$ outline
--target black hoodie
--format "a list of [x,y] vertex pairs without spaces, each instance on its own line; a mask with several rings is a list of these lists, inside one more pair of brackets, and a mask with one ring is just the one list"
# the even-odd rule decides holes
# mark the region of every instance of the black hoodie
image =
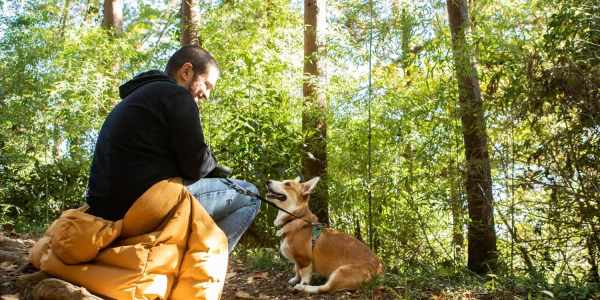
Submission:
[[205,176],[216,167],[216,162],[204,140],[197,106],[191,94],[161,71],[149,71],[135,76],[132,80],[122,85],[119,90],[122,101],[114,107],[107,117],[98,136],[88,184],[87,199],[91,214],[110,220],[117,220],[123,217],[133,202],[155,183],[166,178],[179,177],[194,181]]

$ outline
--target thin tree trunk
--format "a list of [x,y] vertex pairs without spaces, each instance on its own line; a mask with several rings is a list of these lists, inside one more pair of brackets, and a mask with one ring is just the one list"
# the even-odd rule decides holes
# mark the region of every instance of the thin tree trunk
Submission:
[[112,29],[115,33],[120,34],[123,30],[123,4],[122,0],[104,0],[104,12],[102,26],[107,29]]
[[502,214],[500,210],[498,210],[498,214],[501,220],[507,228],[510,236],[520,253],[524,263],[532,279],[537,277],[537,272],[532,260],[526,248],[522,244],[522,242],[518,234],[517,229],[512,226],[508,221],[506,217]]
[[[104,0],[103,11],[103,18],[102,27],[110,31],[111,34],[118,36],[123,32],[123,0]],[[115,59],[112,64],[112,73],[117,74],[120,70],[120,61],[117,59]]]
[[303,174],[306,180],[318,176],[322,178],[312,195],[310,203],[311,209],[317,216],[321,222],[329,223],[328,204],[327,156],[326,147],[326,133],[327,129],[326,118],[326,109],[325,98],[318,92],[318,80],[320,75],[318,64],[317,34],[318,30],[317,24],[319,9],[317,0],[304,0],[304,69],[303,92],[304,99],[303,124],[303,133],[305,131],[304,150],[302,158],[303,170]]
[[60,34],[61,38],[64,37],[65,31],[69,20],[69,16],[70,8],[72,0],[65,0],[63,8],[63,14],[61,19],[61,23]]
[[590,265],[589,277],[589,281],[597,283],[600,283],[600,275],[597,258],[599,253],[600,244],[600,240],[596,232],[591,232],[589,236],[587,237],[586,241],[588,253],[588,258]]
[[[63,156],[61,145],[64,143],[64,139],[60,125],[57,122],[54,126],[54,143],[53,156],[55,161],[60,160]],[[67,26],[69,23],[70,15],[70,11],[72,0],[65,0],[62,13],[60,30],[59,31],[59,36],[63,41],[65,36]]]
[[196,8],[197,3],[193,0],[182,0],[181,5],[181,46],[192,45],[201,46],[201,44],[196,27],[198,15]]
[[402,53],[400,59],[401,64],[404,71],[405,77],[410,77],[409,67],[412,63],[410,56],[411,52],[410,45],[413,33],[413,27],[411,17],[408,12],[405,5],[399,0],[395,0],[392,4],[392,12],[394,16],[396,23],[400,30],[401,36],[401,49]]
[[354,237],[359,240],[362,241],[364,241],[362,237],[361,229],[360,224],[360,222],[356,214],[353,214],[353,218],[355,223],[354,233]]
[[466,40],[466,30],[468,26],[468,10],[466,0],[448,0],[447,5],[449,20],[449,25],[452,37],[452,47],[458,85],[460,109],[467,165],[466,187],[469,211],[468,252],[468,268],[477,273],[485,273],[495,268],[497,260],[496,235],[494,226],[491,172],[487,142],[487,137],[483,106],[477,74]]
[[409,143],[405,148],[405,157],[409,164],[408,169],[408,177],[405,182],[405,190],[408,196],[407,201],[411,210],[415,212],[416,215],[417,225],[421,231],[425,240],[428,249],[429,249],[431,257],[439,257],[432,243],[428,237],[427,230],[423,220],[424,220],[419,210],[419,206],[416,205],[414,197],[415,193],[413,188],[413,184],[415,181],[414,171],[415,169],[414,165],[416,152]]
[[54,135],[55,135],[53,148],[54,148],[53,154],[54,158],[55,161],[59,161],[63,156],[62,146],[65,141],[64,136],[63,138],[62,131],[60,125],[56,124],[55,123]]
[[460,182],[462,177],[459,173],[457,168],[454,162],[450,162],[449,167],[450,172],[449,173],[451,189],[450,202],[453,224],[453,235],[452,242],[454,249],[455,261],[462,261],[463,259],[462,255],[464,244],[464,237],[463,226],[464,222],[463,217],[464,213],[463,208],[463,203],[459,187]]
[[97,13],[97,8],[95,7],[96,3],[96,1],[91,0],[87,0],[87,2],[85,8],[84,20],[84,24],[88,25],[90,24],[95,13],[96,11]]

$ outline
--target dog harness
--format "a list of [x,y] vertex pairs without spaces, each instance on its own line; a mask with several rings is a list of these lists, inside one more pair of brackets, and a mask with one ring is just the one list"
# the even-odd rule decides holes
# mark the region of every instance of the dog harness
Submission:
[[322,229],[326,227],[324,224],[318,223],[320,224],[312,224],[311,232],[311,236],[312,248],[314,249],[316,242],[320,235],[322,231]]

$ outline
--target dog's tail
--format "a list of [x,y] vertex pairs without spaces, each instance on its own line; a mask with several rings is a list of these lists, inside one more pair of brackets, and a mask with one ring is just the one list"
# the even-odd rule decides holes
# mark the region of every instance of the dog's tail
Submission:
[[371,279],[373,274],[371,272],[369,263],[363,263],[361,264],[354,264],[344,265],[336,269],[329,277],[326,283],[321,286],[306,289],[307,292],[311,292],[326,293],[344,289],[353,290],[360,288],[360,285]]

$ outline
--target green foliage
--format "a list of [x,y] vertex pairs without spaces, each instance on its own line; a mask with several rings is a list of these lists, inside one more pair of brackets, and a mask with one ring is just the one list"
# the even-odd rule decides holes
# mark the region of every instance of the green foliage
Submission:
[[293,266],[286,259],[281,256],[279,252],[272,248],[244,248],[244,249],[236,251],[236,257],[242,260],[244,264],[254,270],[260,271],[265,270],[270,270],[289,271]]
[[[592,0],[471,1],[469,42],[474,53],[486,112],[492,168],[498,248],[501,260],[499,273],[483,279],[465,271],[467,206],[464,183],[465,160],[445,1],[374,1],[374,19],[370,28],[369,6],[363,1],[329,1],[327,31],[319,33],[325,42],[319,49],[325,77],[319,83],[327,100],[330,213],[333,227],[368,241],[369,218],[373,225],[373,247],[386,264],[387,275],[377,283],[396,290],[399,298],[430,297],[419,293],[424,290],[483,293],[503,297],[505,292],[531,299],[600,297],[593,265],[600,261],[600,191],[597,177],[600,173],[600,60],[597,54],[600,49],[600,7]],[[118,38],[99,28],[98,8],[75,2],[69,9],[69,19],[63,22],[63,1],[29,1],[21,5],[0,2],[3,12],[0,22],[0,111],[0,224],[27,231],[42,230],[61,210],[81,204],[96,132],[118,99],[117,86],[138,72],[163,66],[168,55],[178,47],[177,8],[156,0],[126,3],[125,31]],[[198,27],[203,45],[217,57],[222,73],[212,99],[201,108],[205,134],[219,161],[234,170],[234,176],[253,182],[262,190],[267,179],[293,178],[301,173],[302,119],[302,16],[300,2],[246,0],[203,3]],[[253,228],[244,236],[244,245],[262,248],[247,250],[255,268],[277,267],[286,263],[271,250],[262,249],[277,243],[272,224],[276,211],[265,206]],[[369,28],[373,30],[372,99],[367,100]],[[371,125],[372,177],[367,178],[369,121]],[[369,209],[367,190],[372,192],[372,213]]]
[[[262,191],[267,179],[293,178],[299,174],[301,131],[300,114],[301,100],[294,91],[301,87],[301,66],[290,64],[289,61],[299,56],[302,45],[299,41],[301,33],[300,15],[291,9],[285,1],[257,1],[228,2],[208,10],[199,27],[204,46],[218,58],[222,75],[210,100],[202,109],[203,122],[205,133],[219,161],[233,169],[233,176],[253,182]],[[251,232],[258,232],[251,242],[246,236],[246,241],[261,245],[273,245],[276,240],[272,223],[277,211],[263,204],[263,212],[255,222]]]
[[10,75],[0,77],[0,177],[3,183],[0,188],[1,202],[4,206],[15,208],[3,216],[3,223],[8,219],[16,219],[17,226],[27,230],[31,228],[42,228],[62,210],[81,203],[87,180],[89,161],[95,134],[107,113],[118,99],[116,92],[118,84],[129,74],[130,70],[148,59],[145,53],[138,50],[135,42],[141,33],[115,39],[99,28],[61,27],[61,8],[54,2],[32,2],[23,7],[21,13],[1,19],[8,29],[2,35],[0,41],[0,73]]
[[42,233],[45,225],[49,223],[63,210],[81,206],[87,180],[87,172],[89,168],[87,161],[76,161],[69,159],[62,159],[52,164],[44,165],[35,164],[32,171],[11,176],[9,184],[4,192],[3,200],[9,204],[3,204],[8,210],[1,216],[10,218],[19,231]]

